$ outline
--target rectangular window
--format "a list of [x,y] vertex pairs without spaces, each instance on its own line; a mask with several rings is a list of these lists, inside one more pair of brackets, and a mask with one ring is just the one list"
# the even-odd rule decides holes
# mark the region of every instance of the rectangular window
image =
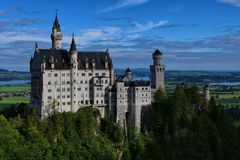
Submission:
[[48,84],[51,85],[51,81],[49,81]]
[[52,96],[48,96],[49,101],[51,98],[52,100]]
[[59,75],[56,73],[55,72],[54,77],[57,77]]
[[89,73],[89,76],[92,76],[92,73]]
[[48,73],[48,77],[51,77],[51,73]]
[[95,76],[99,76],[99,73],[95,73]]
[[106,74],[107,73],[102,73],[102,76],[105,76]]
[[82,73],[82,76],[85,76],[85,73]]
[[48,92],[51,92],[53,90],[49,89],[48,88]]
[[65,77],[65,73],[62,73],[62,76]]
[[65,105],[67,103],[64,102],[61,104]]
[[67,101],[67,105],[70,105],[72,103],[68,102]]

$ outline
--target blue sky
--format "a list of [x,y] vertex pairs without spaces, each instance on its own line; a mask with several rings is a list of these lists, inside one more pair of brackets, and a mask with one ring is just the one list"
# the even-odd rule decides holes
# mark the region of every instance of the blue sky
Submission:
[[50,0],[41,0],[37,1],[29,0],[0,0],[0,68],[12,70],[29,70],[29,59],[33,54],[35,41],[37,41],[40,48],[51,48],[51,42],[50,35],[56,9],[58,10],[58,15],[63,35],[63,44],[64,48],[69,49],[69,45],[72,33],[74,32],[78,50],[87,51],[94,51],[98,50],[103,51],[109,48],[114,64],[114,68],[148,68],[152,62],[151,55],[155,48],[159,48],[164,54],[164,62],[169,70],[240,70],[240,0]]

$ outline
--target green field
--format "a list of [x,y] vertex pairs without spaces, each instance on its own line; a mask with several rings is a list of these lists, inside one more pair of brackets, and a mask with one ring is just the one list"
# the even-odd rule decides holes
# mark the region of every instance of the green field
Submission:
[[0,101],[0,110],[6,107],[8,107],[12,105],[16,105],[22,103],[27,103],[28,105],[30,98],[28,97],[20,97],[22,96],[18,97],[14,96],[12,97],[5,97],[1,100]]
[[[26,96],[13,96],[9,97],[5,97],[1,99],[0,100],[0,110],[6,107],[8,107],[12,105],[16,105],[22,103],[29,103],[29,101],[30,97]],[[22,85],[14,85],[4,86],[0,86],[0,93],[19,93],[30,92],[30,85],[28,84],[24,84]]]
[[4,86],[0,86],[0,93],[11,93],[26,92],[30,92],[30,85],[28,84],[25,84],[21,85],[16,85]]

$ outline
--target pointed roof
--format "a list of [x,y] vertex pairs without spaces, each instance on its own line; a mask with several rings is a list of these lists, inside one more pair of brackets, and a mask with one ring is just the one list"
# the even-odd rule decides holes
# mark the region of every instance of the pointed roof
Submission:
[[70,48],[70,52],[73,51],[77,51],[77,50],[74,38],[74,34],[73,33],[72,40]]
[[57,29],[58,32],[61,32],[60,25],[58,19],[57,12],[55,18],[53,25],[53,29]]
[[131,72],[130,68],[128,67],[125,72],[128,73],[126,72]]
[[207,83],[205,83],[204,88],[208,88],[209,86],[209,84]]
[[159,49],[156,49],[154,53],[152,54],[155,55],[163,55],[162,51],[161,53]]
[[37,42],[35,42],[35,43],[35,47],[37,50],[38,46]]

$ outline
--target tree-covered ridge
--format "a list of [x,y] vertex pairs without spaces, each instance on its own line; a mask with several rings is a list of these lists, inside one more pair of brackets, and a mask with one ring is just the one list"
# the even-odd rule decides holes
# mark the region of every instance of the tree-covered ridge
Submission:
[[4,81],[17,80],[29,80],[30,78],[30,73],[28,72],[14,71],[10,71],[2,69],[0,69],[0,81]]
[[197,87],[177,87],[175,91],[172,95],[165,95],[162,91],[157,91],[155,95],[155,101],[144,124],[144,129],[142,133],[138,133],[133,127],[128,128],[127,137],[125,135],[124,129],[110,119],[101,119],[98,110],[93,108],[84,108],[75,113],[56,113],[46,119],[42,119],[37,116],[33,110],[29,110],[27,106],[23,104],[19,106],[5,109],[0,117],[0,159],[63,159],[93,159],[98,159],[149,160],[233,160],[238,160],[240,157],[240,129],[226,113],[222,106],[217,106],[212,98],[208,105],[204,103]]

